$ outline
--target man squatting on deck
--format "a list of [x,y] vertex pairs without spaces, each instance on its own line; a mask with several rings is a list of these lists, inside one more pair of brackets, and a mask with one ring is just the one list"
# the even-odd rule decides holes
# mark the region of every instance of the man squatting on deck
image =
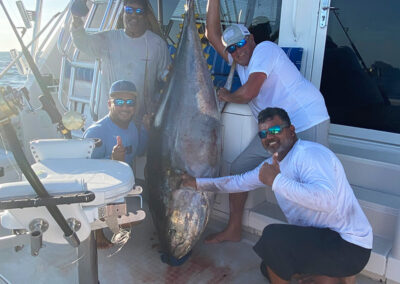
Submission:
[[[260,111],[270,106],[279,107],[286,110],[297,131],[297,136],[302,139],[316,142],[328,146],[329,117],[322,94],[307,80],[305,79],[279,46],[269,41],[260,42],[256,47],[253,36],[244,25],[232,25],[225,30],[221,37],[220,14],[220,0],[208,0],[206,30],[206,36],[218,53],[230,64],[236,61],[236,70],[239,75],[242,85],[239,89],[232,93],[223,88],[218,91],[218,100],[242,104],[247,103],[256,119]],[[239,241],[241,237],[243,212],[248,192],[230,194],[229,198],[230,204],[230,218],[227,227],[224,231],[206,238],[206,243],[216,243],[224,241]],[[261,162],[270,156],[261,145],[259,138],[255,136],[249,145],[236,159],[232,164],[230,172],[233,176],[253,169]]]
[[319,283],[354,283],[356,274],[360,272],[368,262],[371,251],[373,238],[372,229],[357,200],[353,193],[339,159],[327,148],[317,143],[298,139],[295,130],[286,111],[280,108],[267,108],[258,114],[259,137],[265,149],[273,155],[254,169],[243,174],[217,178],[194,178],[186,174],[182,176],[182,186],[192,187],[201,191],[226,192],[232,193],[252,190],[267,186],[272,187],[278,203],[290,224],[272,224],[264,228],[261,238],[253,247],[262,260],[261,271],[274,283],[287,283],[296,274],[305,274],[318,275]]
[[[111,159],[125,162],[132,166],[135,156],[143,155],[145,151],[148,139],[147,131],[144,127],[149,128],[149,115],[145,115],[140,132],[132,119],[135,114],[137,103],[137,91],[135,85],[129,81],[120,80],[113,83],[110,89],[108,102],[109,112],[106,116],[89,127],[85,132],[83,138],[101,138],[101,145],[96,147],[92,154],[92,158],[101,159]],[[104,235],[103,231],[100,229],[96,231],[97,248],[110,248],[112,245]]]
[[124,29],[111,30],[93,34],[89,34],[85,31],[82,19],[74,15],[71,27],[71,33],[74,44],[79,50],[90,56],[101,59],[101,98],[99,102],[99,113],[100,117],[104,116],[107,112],[107,105],[108,91],[112,83],[118,80],[128,80],[134,83],[138,91],[138,110],[137,116],[140,120],[144,114],[152,112],[153,110],[151,105],[153,96],[156,94],[158,85],[164,80],[168,73],[168,69],[171,62],[171,58],[165,41],[158,35],[150,30],[157,25],[152,25],[152,18],[156,24],[155,16],[146,0],[124,0],[123,21]]

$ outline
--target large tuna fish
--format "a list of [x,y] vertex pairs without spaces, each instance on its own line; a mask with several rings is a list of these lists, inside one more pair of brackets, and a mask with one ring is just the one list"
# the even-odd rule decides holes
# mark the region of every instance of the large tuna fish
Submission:
[[180,173],[186,172],[195,177],[216,177],[219,171],[221,150],[220,115],[208,66],[204,57],[198,32],[195,24],[194,7],[194,1],[188,0],[186,13],[182,32],[173,67],[167,92],[156,114],[153,128],[150,134],[150,146],[148,150],[148,160],[146,173],[147,187],[150,193],[149,198],[150,211],[158,233],[162,252],[169,256],[179,259],[188,254],[204,230],[208,221],[214,198],[213,193],[197,192],[189,188],[179,188],[180,182]]

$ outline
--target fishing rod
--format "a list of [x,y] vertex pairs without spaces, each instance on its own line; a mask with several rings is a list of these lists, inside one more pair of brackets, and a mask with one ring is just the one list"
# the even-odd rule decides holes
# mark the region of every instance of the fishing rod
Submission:
[[331,12],[332,11],[336,18],[343,31],[349,42],[351,46],[366,72],[369,73],[369,70],[361,56],[361,55],[347,32],[346,28],[343,25],[341,21],[337,12],[338,9],[339,11],[339,8],[330,8]]
[[[366,65],[361,55],[347,32],[346,28],[343,25],[341,21],[337,12],[338,9],[339,11],[339,8],[331,7],[330,10],[332,10],[338,22],[341,27],[351,46],[356,55],[360,62],[363,68],[368,75],[372,77],[372,75],[370,71]],[[382,91],[380,87],[376,84],[378,90],[382,97],[384,102],[386,105],[390,105],[390,101],[387,95]]]
[[39,99],[42,104],[43,108],[49,115],[53,123],[57,123],[57,127],[59,131],[63,134],[65,138],[72,138],[70,130],[66,129],[63,124],[61,115],[56,106],[54,101],[42,76],[32,56],[23,42],[3,2],[3,0],[0,0],[0,4],[13,30],[16,37],[20,44],[22,52],[23,53],[32,72],[43,94],[44,95],[39,96]]

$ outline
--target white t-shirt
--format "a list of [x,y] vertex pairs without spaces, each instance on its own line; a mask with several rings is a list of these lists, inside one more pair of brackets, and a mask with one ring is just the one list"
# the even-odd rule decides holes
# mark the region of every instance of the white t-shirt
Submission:
[[[317,143],[306,141],[298,140],[283,160],[279,163],[281,173],[277,175],[272,185],[272,189],[276,196],[278,203],[290,224],[323,228],[328,228],[339,233],[343,239],[349,242],[368,249],[372,248],[373,235],[371,227],[354,194],[345,175],[344,169],[335,154],[325,147]],[[226,192],[237,192],[253,190],[265,186],[259,179],[259,171],[264,162],[271,163],[273,158],[269,158],[253,170],[240,175],[215,178],[196,178],[198,189],[203,191]]]
[[[258,95],[248,103],[252,111],[253,115],[257,118],[259,112],[268,107],[280,107],[287,111],[292,123],[295,127],[297,132],[301,132],[310,128],[330,118],[329,117],[322,94],[309,81],[304,78],[282,49],[273,42],[265,41],[256,46],[254,50],[248,66],[237,65],[236,69],[240,78],[242,85],[246,83],[251,73],[260,72],[265,73],[267,77],[262,86]],[[229,63],[232,64],[233,60],[229,54]]]
[[[128,80],[134,83],[140,96],[139,99],[140,110],[145,111],[149,106],[145,105],[143,96],[146,85],[146,94],[152,96],[156,90],[157,82],[163,79],[168,73],[167,67],[171,62],[171,58],[166,44],[164,40],[154,33],[148,30],[141,36],[136,38],[129,37],[123,29],[113,30],[91,34],[86,33],[83,27],[71,29],[73,41],[76,47],[81,51],[90,56],[101,59],[101,68],[102,72],[101,85],[101,96],[99,108],[99,117],[105,116],[108,112],[108,107],[107,103],[109,95],[108,93],[112,83],[118,80]],[[147,73],[145,81],[146,60],[147,62]]]

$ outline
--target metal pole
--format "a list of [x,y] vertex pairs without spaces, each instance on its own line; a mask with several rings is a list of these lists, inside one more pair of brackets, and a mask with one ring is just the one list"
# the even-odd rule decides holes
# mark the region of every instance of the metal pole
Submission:
[[[55,14],[43,28],[36,36],[36,37],[32,39],[33,40],[26,45],[27,48],[31,46],[34,42],[38,40],[38,39],[42,34],[48,27],[55,18],[61,14],[60,12],[59,12]],[[20,58],[23,56],[23,53],[20,53],[15,59],[11,61],[7,67],[3,70],[1,71],[0,76],[0,80],[8,71],[18,60]]]
[[160,27],[163,27],[163,9],[162,0],[157,0],[157,6],[158,10],[157,19],[159,23]]
[[56,30],[56,28],[64,15],[66,12],[68,7],[63,11],[56,14],[60,16],[59,17],[55,23],[54,22],[53,28],[46,36],[43,40],[41,44],[37,50],[37,53],[41,54],[40,53],[45,45],[48,41],[53,35],[53,34]]
[[88,238],[82,242],[78,249],[78,274],[79,280],[78,280],[80,284],[98,284],[98,262],[97,251],[96,240],[94,236],[94,231],[91,232]]
[[[33,31],[32,38],[35,38],[37,35],[40,29],[41,24],[42,12],[42,0],[37,0],[36,2],[36,6],[34,23],[34,27]],[[31,49],[31,53],[34,59],[35,58],[36,60],[37,44],[38,43],[33,43]]]

